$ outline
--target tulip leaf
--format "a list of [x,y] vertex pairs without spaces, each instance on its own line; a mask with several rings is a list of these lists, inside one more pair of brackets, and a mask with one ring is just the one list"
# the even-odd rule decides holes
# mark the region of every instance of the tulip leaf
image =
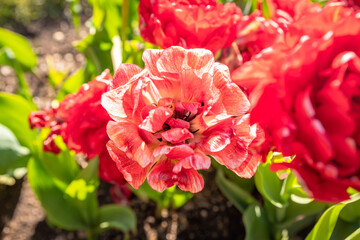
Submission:
[[26,147],[32,152],[32,143],[36,136],[35,131],[30,129],[30,125],[29,122],[28,117],[31,111],[35,110],[32,104],[31,104],[22,97],[17,95],[5,93],[0,92],[0,124],[2,124],[11,130],[11,131],[16,137],[20,145]]
[[182,206],[189,200],[193,197],[192,193],[182,191],[176,188],[176,186],[173,186],[167,189],[163,192],[158,192],[154,190],[148,185],[147,181],[145,181],[140,187],[139,189],[132,189],[133,193],[137,195],[137,196],[146,200],[149,198],[150,199],[156,202],[160,208],[164,208],[165,209],[169,208],[176,209],[181,207]]
[[[87,225],[81,215],[77,206],[73,204],[58,185],[55,180],[46,170],[42,165],[39,160],[31,158],[28,164],[28,179],[31,186],[38,198],[46,212],[48,220],[53,224],[64,229],[71,230],[86,229]],[[55,164],[54,167],[58,167]]]
[[81,86],[85,81],[85,72],[83,68],[80,68],[73,74],[66,79],[63,84],[57,95],[56,99],[58,100],[62,100],[67,94],[70,94],[76,92]]
[[[336,223],[335,227],[332,233],[330,240],[345,239],[351,235],[355,231],[360,227],[359,223],[357,221],[353,222],[350,222],[344,221],[340,218],[339,218]],[[358,239],[360,238],[355,238]]]
[[1,124],[0,125],[0,174],[4,174],[8,172],[17,168],[26,167],[30,152],[29,149],[20,145],[15,136],[8,128]]
[[316,224],[310,233],[306,238],[306,240],[325,239],[330,239],[333,230],[336,224],[339,215],[341,211],[345,206],[345,204],[338,204],[331,207],[325,211]]
[[358,229],[348,236],[345,240],[355,240],[360,239],[360,228],[358,228]]
[[249,193],[234,183],[226,179],[224,174],[222,170],[218,170],[216,176],[216,182],[218,186],[221,191],[239,211],[243,213],[248,206],[256,201]]
[[[11,61],[14,59],[22,65],[26,69],[30,69],[34,68],[37,64],[37,58],[30,45],[26,38],[18,34],[5,29],[0,27],[0,49],[8,49],[8,52],[11,51],[11,54],[5,54],[10,58],[10,62],[5,62],[0,60],[0,65],[3,64],[11,65]],[[4,60],[6,58],[0,58],[0,59]]]
[[101,230],[112,228],[118,229],[125,232],[130,231],[136,232],[136,216],[132,209],[128,207],[119,205],[111,204],[110,205],[106,205],[100,208],[99,212],[99,216],[98,225]]
[[255,175],[255,184],[259,192],[275,206],[279,208],[280,208],[284,207],[285,203],[280,194],[281,194],[282,186],[282,182],[278,177],[276,173],[270,171],[269,168],[269,164],[260,164]]
[[65,191],[66,196],[71,203],[78,206],[78,210],[84,220],[88,226],[93,226],[96,222],[98,212],[98,205],[96,193],[99,184],[98,171],[98,163],[99,165],[98,157],[90,161],[86,168],[82,169],[79,173],[77,177],[69,184]]
[[348,222],[353,222],[359,220],[360,220],[360,215],[359,211],[360,207],[360,200],[356,200],[356,201],[350,203],[346,205],[342,211],[341,210],[340,217],[341,219]]
[[37,149],[36,153],[37,153],[36,157],[38,161],[41,161],[42,166],[55,181],[65,190],[66,186],[79,174],[80,169],[75,159],[75,154],[68,149],[65,144],[59,135],[55,140],[55,144],[62,150],[59,154],[55,154],[50,152],[43,152],[42,149],[43,145],[43,141],[46,137],[49,131],[47,130],[42,130],[37,140]]
[[246,232],[246,235],[245,240],[259,240],[257,239],[266,240],[270,240],[270,236],[269,225],[264,209],[259,205],[254,203],[249,206],[245,211],[243,215],[243,220]]

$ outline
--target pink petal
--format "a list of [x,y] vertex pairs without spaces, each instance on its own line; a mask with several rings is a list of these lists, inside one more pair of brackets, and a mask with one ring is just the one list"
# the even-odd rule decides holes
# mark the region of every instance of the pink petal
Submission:
[[123,175],[125,179],[130,185],[136,189],[137,189],[142,185],[146,178],[147,174],[150,169],[152,165],[153,164],[150,164],[144,168],[139,165],[135,160],[128,158],[126,154],[112,141],[110,140],[107,144],[107,148],[111,157],[115,161],[116,165],[119,170]]
[[197,152],[183,159],[179,160],[176,164],[173,169],[173,172],[177,173],[181,171],[182,168],[186,168],[187,169],[192,168],[196,170],[204,169],[208,169],[209,168],[211,164],[211,160],[210,157],[207,156],[201,152]]
[[126,85],[113,90],[104,93],[101,98],[101,104],[111,117],[115,120],[120,120],[127,117],[129,112],[132,108],[131,104],[128,103],[128,101],[124,101],[124,97],[126,93],[130,88],[132,86],[128,85]]
[[261,162],[261,155],[257,154],[253,155],[254,154],[249,153],[247,158],[240,166],[240,167],[234,169],[230,169],[234,172],[239,176],[243,178],[250,178],[255,174],[258,167]]
[[124,177],[120,171],[118,169],[116,164],[113,160],[109,154],[107,149],[105,148],[99,156],[99,177],[103,180],[109,182],[120,184],[124,184],[125,182]]
[[124,64],[120,64],[114,75],[113,80],[111,84],[111,89],[114,89],[129,82],[130,79],[135,75],[140,73],[140,72],[144,70],[142,69],[136,65],[132,64],[122,63]]
[[148,182],[151,187],[155,190],[162,193],[165,189],[170,187],[174,185],[178,185],[180,189],[194,193],[200,192],[204,186],[204,180],[196,170],[192,169],[182,169],[182,171],[178,173],[171,172],[174,165],[170,160],[166,159],[156,164],[150,172],[148,176]]
[[179,145],[172,146],[166,145],[161,145],[156,148],[153,153],[154,155],[154,157],[158,157],[162,155],[166,155],[169,159],[176,159],[185,158],[188,156],[189,156],[194,153],[193,149],[189,146],[185,144],[183,144]]
[[186,129],[190,128],[190,123],[181,119],[179,119],[169,118],[166,122],[170,127],[175,128],[186,128]]
[[138,163],[141,167],[145,167],[154,162],[155,161],[154,157],[150,148],[150,143],[146,142],[144,137],[140,129],[134,123],[124,122],[116,122],[110,121],[107,126],[107,132],[110,139],[113,140],[117,147],[127,155],[127,157],[132,159]]
[[145,69],[148,69],[151,75],[156,78],[161,78],[161,75],[157,68],[157,62],[161,55],[164,50],[163,50],[148,49],[143,52],[142,58],[145,64]]
[[190,138],[194,138],[194,136],[188,129],[182,128],[173,128],[171,129],[161,133],[162,138],[167,141],[175,144],[178,143],[182,142]]
[[250,126],[249,115],[246,115],[241,118],[233,118],[225,120],[218,124],[212,127],[207,129],[203,134],[204,138],[199,147],[207,154],[211,155],[221,164],[225,166],[230,169],[235,169],[241,166],[242,163],[247,159],[248,155],[248,148],[251,142],[255,139],[256,135],[256,125]]
[[229,115],[240,116],[248,112],[250,108],[250,103],[248,99],[241,89],[237,85],[231,81],[229,71],[226,65],[221,64],[216,62],[214,72],[214,85],[220,90],[221,94],[221,101],[224,107]]
[[183,66],[185,58],[186,52],[185,48],[173,46],[164,50],[161,55],[156,64],[156,66],[161,75],[165,77],[170,78],[178,79],[180,75],[180,74],[183,70]]
[[175,105],[175,110],[178,111],[183,111],[185,110],[190,112],[194,114],[197,114],[198,110],[198,108],[202,105],[199,103],[194,103],[180,102],[176,102]]
[[185,69],[180,73],[181,85],[181,101],[184,102],[192,102],[203,103],[207,100],[206,96],[208,95],[212,97],[213,86],[212,84],[213,80],[213,76],[208,73],[204,73],[201,78],[198,77],[193,69]]
[[159,106],[154,109],[150,110],[149,114],[139,126],[139,128],[143,129],[149,132],[155,133],[163,128],[163,125],[166,121],[173,113],[173,112],[170,108],[161,106]]
[[196,74],[200,77],[205,73],[212,73],[213,68],[214,64],[214,57],[211,51],[204,49],[189,49],[187,52],[186,58],[186,62],[187,66],[188,67],[195,70]]

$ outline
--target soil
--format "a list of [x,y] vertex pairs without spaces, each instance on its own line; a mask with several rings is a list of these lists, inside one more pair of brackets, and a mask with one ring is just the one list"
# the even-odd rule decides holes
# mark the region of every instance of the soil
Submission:
[[[176,210],[163,210],[160,217],[156,217],[156,204],[151,201],[145,201],[133,196],[130,202],[130,206],[135,212],[137,216],[137,233],[129,236],[130,240],[141,239],[155,240],[160,239],[175,240],[196,239],[203,240],[219,239],[230,240],[244,239],[245,234],[240,213],[231,204],[221,193],[215,183],[214,170],[204,171],[205,186],[203,191],[197,194],[184,206]],[[68,75],[76,71],[84,62],[84,57],[73,48],[72,42],[85,36],[87,31],[76,32],[69,21],[65,19],[56,21],[42,21],[31,23],[27,29],[26,35],[38,57],[38,66],[34,73],[26,74],[35,103],[41,108],[50,107],[52,99],[56,96],[56,90],[50,86],[47,80],[48,68],[52,67]],[[46,240],[75,240],[86,239],[83,231],[71,232],[51,227],[47,224],[45,215],[28,182],[26,177],[23,179],[19,180],[12,186],[0,185],[0,239],[7,240]],[[0,91],[16,93],[17,89],[17,80],[12,69],[3,65],[0,69]],[[109,192],[110,184],[102,182],[98,191],[100,205],[112,202]],[[124,239],[124,235],[120,231],[110,230],[101,234],[100,239]]]

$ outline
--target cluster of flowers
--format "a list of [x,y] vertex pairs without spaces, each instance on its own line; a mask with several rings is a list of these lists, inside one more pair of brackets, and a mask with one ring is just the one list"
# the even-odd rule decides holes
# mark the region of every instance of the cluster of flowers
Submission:
[[[51,127],[51,133],[44,143],[44,149],[57,153],[58,149],[54,143],[55,136],[61,135],[70,149],[87,154],[89,158],[100,155],[100,176],[107,181],[121,182],[125,179],[134,188],[141,186],[146,179],[151,187],[159,192],[176,184],[183,190],[195,193],[202,190],[204,182],[197,170],[210,168],[210,156],[241,177],[249,178],[253,176],[264,155],[271,151],[280,151],[286,156],[296,156],[291,162],[275,163],[271,166],[273,170],[290,168],[298,175],[301,182],[311,196],[320,201],[337,202],[350,198],[347,192],[349,186],[360,191],[360,14],[358,1],[330,1],[323,8],[307,0],[267,0],[268,16],[264,17],[259,9],[248,16],[243,16],[241,10],[233,3],[222,4],[214,0],[141,0],[139,8],[141,34],[145,40],[164,48],[164,50],[146,50],[143,55],[144,70],[135,65],[121,64],[112,78],[107,71],[84,86],[76,93],[66,97],[58,108],[32,113],[30,119],[33,127]],[[219,56],[216,63],[213,54]]]

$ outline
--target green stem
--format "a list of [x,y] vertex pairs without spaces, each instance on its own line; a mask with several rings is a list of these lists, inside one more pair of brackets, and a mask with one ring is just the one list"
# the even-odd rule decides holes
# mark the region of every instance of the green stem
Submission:
[[19,85],[18,94],[22,96],[27,100],[32,103],[33,101],[32,94],[31,96],[30,89],[24,75],[24,73],[20,65],[20,64],[15,61],[13,61],[12,64],[13,67],[17,76]]
[[97,230],[95,229],[89,229],[87,230],[86,231],[86,236],[87,240],[98,240],[99,238],[99,234]]
[[121,40],[124,41],[126,38],[126,34],[128,25],[129,11],[129,0],[123,0],[122,9],[121,8],[122,18],[122,26],[120,36],[121,36]]

